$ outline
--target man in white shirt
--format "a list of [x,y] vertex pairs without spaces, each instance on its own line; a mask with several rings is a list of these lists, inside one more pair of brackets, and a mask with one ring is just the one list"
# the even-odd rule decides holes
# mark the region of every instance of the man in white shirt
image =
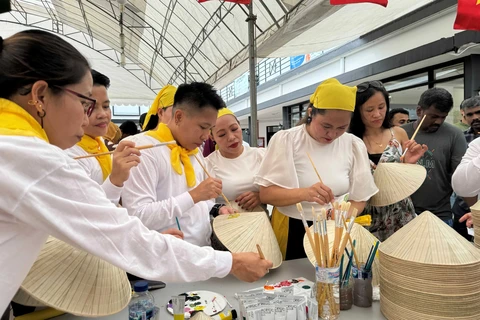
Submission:
[[[170,140],[174,140],[179,144],[143,150],[141,163],[131,171],[130,178],[126,181],[122,195],[122,205],[128,209],[130,215],[139,217],[147,228],[161,232],[179,225],[184,234],[184,239],[192,244],[203,246],[210,245],[211,226],[210,221],[210,215],[233,213],[233,209],[216,205],[213,200],[222,193],[222,184],[219,179],[209,178],[205,179],[205,174],[197,160],[203,161],[203,157],[198,149],[208,137],[210,130],[215,124],[218,112],[225,104],[210,85],[202,83],[192,83],[180,85],[175,93],[171,119],[168,124],[160,123],[156,129],[130,139],[138,145],[156,144]],[[163,105],[170,105],[166,101]]]

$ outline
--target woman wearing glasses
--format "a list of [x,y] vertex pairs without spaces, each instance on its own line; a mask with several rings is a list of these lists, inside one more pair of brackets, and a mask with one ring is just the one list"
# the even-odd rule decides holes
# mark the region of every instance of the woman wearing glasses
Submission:
[[[380,81],[369,81],[357,85],[356,104],[349,132],[362,139],[366,146],[372,171],[374,171],[378,163],[389,162],[395,162],[416,163],[428,149],[426,145],[421,145],[409,140],[405,130],[400,127],[391,125],[387,116],[389,112],[389,94]],[[364,213],[372,215],[372,225],[369,230],[375,234],[380,241],[384,241],[395,232],[416,216],[412,201],[408,198],[397,203],[383,207],[374,207],[367,204]],[[409,148],[405,158],[401,159],[404,148]]]
[[[73,147],[66,151],[72,157],[76,157],[107,152],[109,151],[102,137],[106,135],[111,119],[111,115],[110,102],[107,91],[110,85],[110,81],[108,77],[92,69],[93,86],[91,98],[85,97],[77,93],[73,93],[90,104],[88,107],[89,124],[84,128],[84,135],[80,141]],[[113,203],[118,204],[121,194],[123,184],[128,178],[130,169],[139,163],[139,158],[128,149],[124,143],[120,143],[113,155],[113,162],[112,156],[108,155],[99,156],[92,158],[79,159],[78,162],[86,172],[88,176],[102,186],[107,196]]]
[[[139,219],[128,216],[126,209],[118,208],[108,200],[100,186],[88,177],[77,161],[70,159],[63,150],[71,147],[80,141],[88,124],[88,114],[91,107],[92,78],[88,62],[74,47],[54,34],[36,30],[28,30],[16,34],[4,40],[0,38],[0,164],[0,188],[1,192],[0,209],[0,282],[3,286],[0,296],[0,311],[5,309],[33,264],[49,234],[55,237],[92,254],[126,271],[148,279],[170,282],[200,281],[213,277],[224,277],[230,273],[245,281],[254,281],[265,274],[272,264],[255,253],[241,253],[233,254],[195,246],[171,236],[148,230]],[[134,156],[138,154],[132,142],[124,142]]]
[[[365,146],[361,140],[350,134],[346,133],[354,110],[356,88],[342,85],[335,79],[328,79],[319,85],[311,99],[303,125],[276,133],[271,140],[265,156],[255,180],[260,187],[260,199],[262,203],[269,203],[276,207],[272,215],[272,224],[283,255],[286,260],[301,258],[306,256],[303,247],[303,236],[305,231],[295,204],[302,203],[306,218],[311,221],[313,217],[311,211],[312,205],[318,214],[322,208],[328,208],[330,202],[343,200],[345,195],[349,194],[349,199],[353,207],[361,213],[367,200],[378,191],[374,183]],[[309,159],[310,155],[324,183],[320,182]]]

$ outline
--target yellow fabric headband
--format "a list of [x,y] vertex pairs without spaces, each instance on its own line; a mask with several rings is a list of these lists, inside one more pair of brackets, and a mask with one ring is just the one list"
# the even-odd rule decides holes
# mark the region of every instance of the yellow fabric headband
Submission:
[[221,109],[218,112],[217,119],[225,115],[231,115],[235,116],[235,114],[229,109],[225,107]]
[[149,121],[151,116],[156,114],[160,108],[166,108],[172,106],[174,103],[174,98],[177,88],[171,85],[167,85],[163,87],[157,95],[150,108],[146,116],[142,129],[145,129]]
[[320,109],[343,110],[354,112],[355,107],[356,97],[357,88],[348,86],[341,84],[336,78],[332,78],[326,80],[319,85],[312,96],[310,97],[310,101],[316,109]]

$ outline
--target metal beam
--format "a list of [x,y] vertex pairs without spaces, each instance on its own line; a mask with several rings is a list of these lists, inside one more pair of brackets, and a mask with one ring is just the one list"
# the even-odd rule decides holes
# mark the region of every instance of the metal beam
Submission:
[[174,83],[178,78],[183,76],[182,66],[184,68],[189,66],[191,61],[199,50],[199,49],[209,36],[218,26],[228,14],[232,11],[235,6],[233,5],[226,9],[225,3],[221,3],[219,6],[207,21],[193,42],[187,54],[184,59],[186,63],[182,63],[178,65],[171,77],[169,83]]

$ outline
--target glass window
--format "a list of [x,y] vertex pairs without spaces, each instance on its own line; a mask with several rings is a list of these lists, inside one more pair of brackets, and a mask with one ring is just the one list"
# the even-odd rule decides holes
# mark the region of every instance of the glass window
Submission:
[[388,91],[397,90],[399,89],[417,85],[426,84],[428,81],[428,76],[427,71],[423,73],[419,74],[408,77],[393,81],[391,81],[384,83],[385,87]]
[[464,73],[464,65],[465,64],[461,63],[459,64],[453,65],[442,68],[435,70],[435,80],[439,80],[456,76],[463,75]]
[[446,121],[453,124],[460,122],[461,118],[460,110],[459,106],[464,99],[464,78],[459,78],[461,79],[457,79],[450,81],[436,84],[435,87],[447,89],[445,90],[449,91],[452,95],[454,103],[452,111],[449,114]]
[[395,92],[390,94],[391,98],[390,103],[390,110],[397,108],[403,108],[409,111],[410,115],[410,119],[413,120],[417,119],[416,110],[418,103],[420,97],[422,93],[428,89],[428,86],[423,86],[419,87]]

